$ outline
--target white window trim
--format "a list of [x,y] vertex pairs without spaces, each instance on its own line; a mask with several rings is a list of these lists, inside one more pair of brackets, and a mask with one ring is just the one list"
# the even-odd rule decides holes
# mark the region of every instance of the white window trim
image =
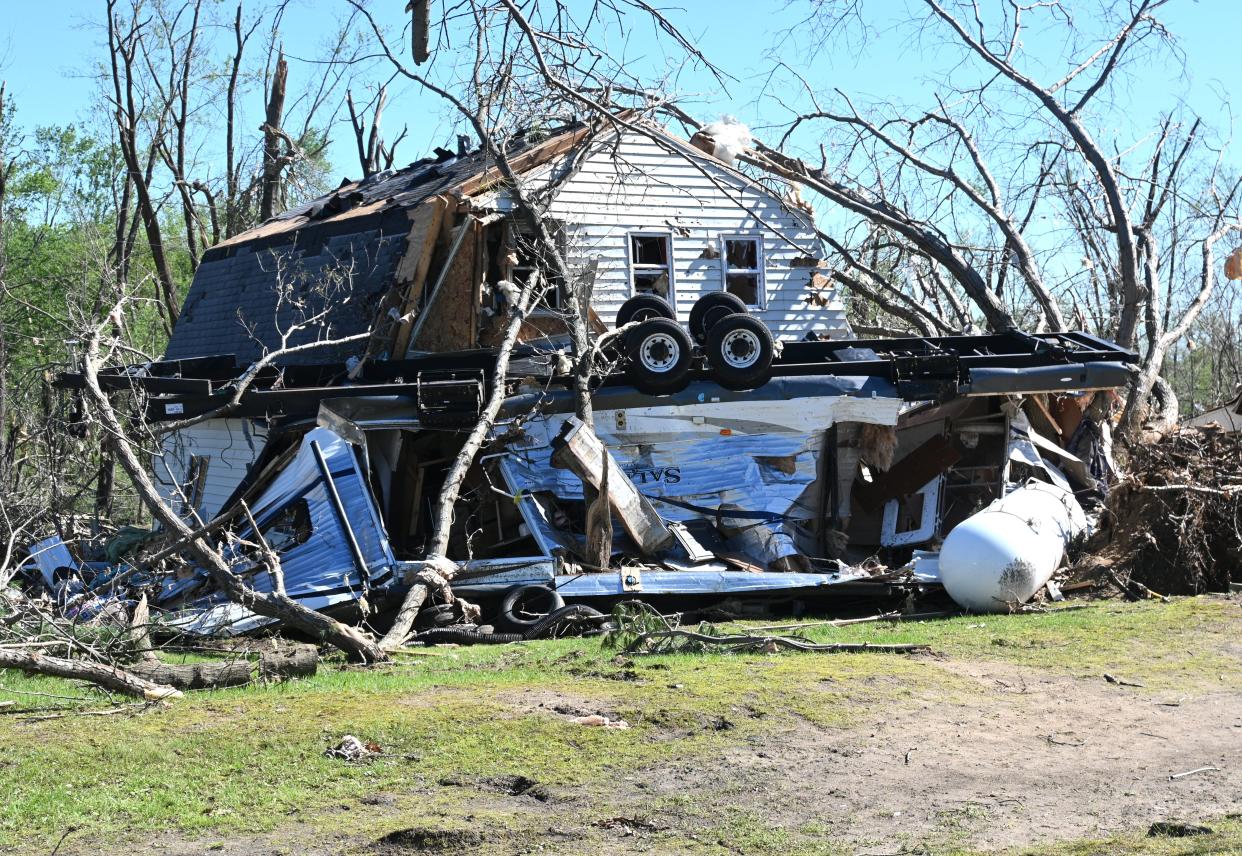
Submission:
[[637,271],[633,255],[633,245],[632,238],[637,237],[660,237],[666,239],[667,254],[668,262],[667,267],[669,279],[668,295],[666,299],[676,312],[676,270],[674,251],[674,237],[671,230],[631,230],[626,232],[625,242],[627,265],[627,272],[630,296],[638,295],[635,285],[635,275]]
[[718,235],[720,266],[720,290],[727,291],[727,277],[730,271],[728,265],[727,242],[741,240],[753,241],[756,245],[756,259],[757,269],[735,269],[735,272],[743,274],[753,273],[757,274],[757,303],[747,305],[750,309],[763,310],[766,306],[766,259],[764,241],[762,234],[732,233]]

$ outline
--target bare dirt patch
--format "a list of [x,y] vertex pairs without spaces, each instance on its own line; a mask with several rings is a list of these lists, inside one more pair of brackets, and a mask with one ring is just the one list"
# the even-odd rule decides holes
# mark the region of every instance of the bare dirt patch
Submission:
[[[929,695],[890,715],[851,729],[825,729],[806,723],[773,731],[770,740],[733,751],[694,770],[678,769],[652,783],[655,793],[693,792],[698,806],[675,822],[685,824],[700,816],[738,809],[753,812],[790,831],[823,826],[833,841],[880,847],[965,846],[987,849],[1105,835],[1167,819],[1198,820],[1242,809],[1242,693],[1226,690],[1183,697],[1112,684],[1104,680],[1056,676],[1004,664],[948,662],[934,664],[976,681],[981,694],[963,701],[949,701]],[[1170,777],[1201,767],[1217,768],[1178,778]]]

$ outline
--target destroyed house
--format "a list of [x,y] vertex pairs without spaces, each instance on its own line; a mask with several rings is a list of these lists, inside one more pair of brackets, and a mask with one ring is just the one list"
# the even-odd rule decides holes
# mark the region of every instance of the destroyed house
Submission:
[[[237,528],[237,508],[255,509],[254,525],[281,557],[288,594],[315,608],[378,602],[402,589],[423,560],[445,474],[492,389],[505,398],[489,444],[467,474],[448,537],[456,591],[508,603],[529,589],[580,600],[633,596],[835,596],[837,592],[892,594],[965,574],[960,602],[985,611],[1024,602],[1050,577],[1067,542],[1085,529],[1082,505],[1107,485],[1107,391],[1128,383],[1135,354],[1086,334],[1006,331],[983,335],[855,340],[822,268],[820,239],[797,189],[746,175],[720,157],[710,136],[686,142],[648,125],[643,132],[575,126],[519,140],[509,154],[515,170],[547,200],[547,221],[572,269],[594,276],[589,324],[597,333],[626,324],[614,368],[596,380],[593,426],[577,421],[565,360],[566,322],[552,297],[526,318],[506,376],[494,377],[496,341],[508,294],[535,267],[509,192],[482,153],[449,153],[343,187],[211,249],[203,258],[163,361],[109,372],[104,385],[145,388],[149,418],[157,422],[210,414],[230,399],[233,380],[263,357],[278,352],[230,412],[168,434],[153,469],[167,497],[188,516]],[[154,602],[203,632],[247,629],[259,620],[212,588],[204,574],[170,578]],[[615,524],[605,567],[587,543],[600,507]],[[238,554],[239,567],[257,589],[273,584],[261,564]],[[588,509],[585,484],[604,497]]]
[[[456,155],[440,148],[437,157],[341,186],[335,193],[292,210],[205,252],[164,357],[165,362],[232,359],[240,370],[266,353],[284,348],[281,365],[324,365],[363,358],[397,360],[413,354],[485,348],[496,339],[504,297],[494,286],[500,281],[520,282],[529,272],[521,219],[514,217],[502,182],[481,151]],[[817,268],[823,251],[808,209],[793,202],[788,186],[768,186],[687,142],[644,123],[645,132],[572,126],[544,134],[530,133],[515,144],[511,162],[531,187],[552,194],[547,215],[572,269],[594,269],[592,308],[596,330],[613,324],[624,301],[641,293],[666,299],[683,323],[702,294],[719,291],[737,295],[779,340],[849,336],[844,309]],[[189,497],[177,496],[206,520],[216,513],[260,452],[267,433],[266,420],[212,419],[171,438],[166,458],[156,466],[158,480],[173,495],[188,485]],[[520,337],[527,341],[565,332],[556,305],[536,307]],[[328,340],[341,344],[307,347]]]

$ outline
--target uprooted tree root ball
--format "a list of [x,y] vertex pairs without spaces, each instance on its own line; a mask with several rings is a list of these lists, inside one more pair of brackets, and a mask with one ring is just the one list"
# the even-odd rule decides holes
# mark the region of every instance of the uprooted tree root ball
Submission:
[[1231,580],[1242,579],[1242,434],[1186,429],[1166,434],[1154,442],[1136,445],[1131,452],[1127,476],[1110,492],[1097,530],[1073,574],[1081,578],[1103,577],[1125,588],[1136,582],[1158,593],[1183,595],[1228,591]]

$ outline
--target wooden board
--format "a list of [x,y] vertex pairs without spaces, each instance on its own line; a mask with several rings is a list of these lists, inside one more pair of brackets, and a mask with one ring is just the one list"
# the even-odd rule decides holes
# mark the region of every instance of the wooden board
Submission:
[[631,538],[644,554],[654,555],[672,545],[675,536],[663,522],[647,498],[641,494],[604,445],[589,427],[575,417],[565,419],[560,435],[552,443],[556,449],[551,458],[552,466],[568,469],[598,490],[603,482],[604,467],[608,468],[607,489],[610,506]]
[[397,307],[401,320],[395,324],[393,333],[387,338],[392,342],[388,352],[391,358],[400,359],[406,352],[414,319],[413,314],[419,303],[440,233],[440,228],[449,201],[437,195],[425,201],[410,213],[412,223],[405,253],[397,266],[393,282],[400,295]]

